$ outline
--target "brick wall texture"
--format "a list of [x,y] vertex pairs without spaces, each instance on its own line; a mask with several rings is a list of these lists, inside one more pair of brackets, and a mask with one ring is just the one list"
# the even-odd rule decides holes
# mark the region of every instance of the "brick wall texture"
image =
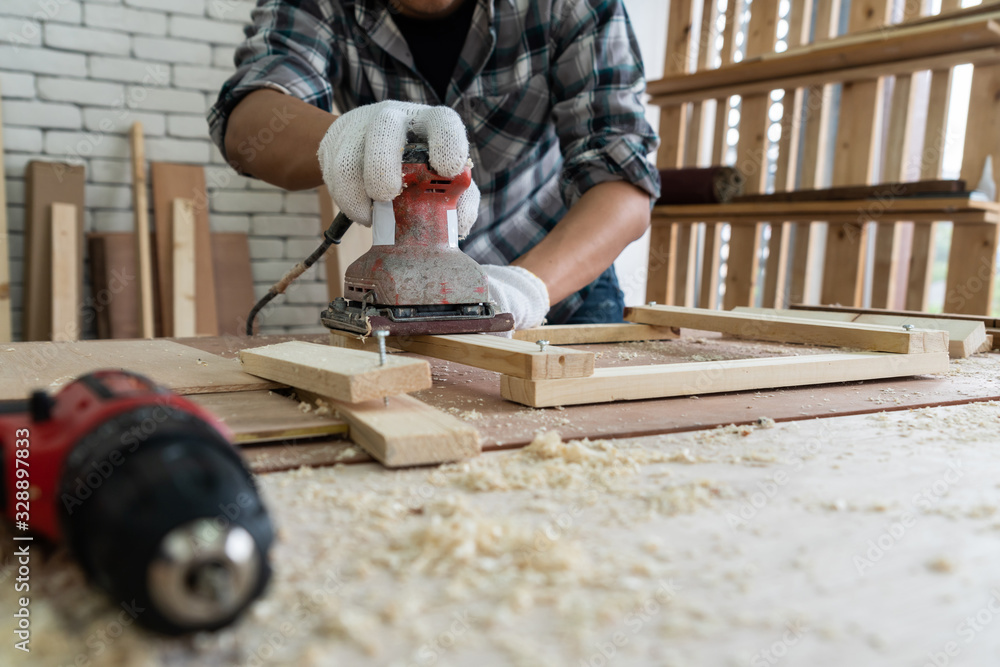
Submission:
[[[133,121],[141,121],[145,130],[147,160],[200,164],[205,166],[212,231],[249,233],[255,289],[259,295],[319,241],[318,198],[314,192],[293,193],[235,174],[209,140],[205,113],[220,85],[233,70],[232,57],[254,4],[252,0],[6,0],[0,3],[0,70],[15,336],[19,336],[23,303],[24,169],[30,159],[84,163],[87,172],[85,231],[132,231],[133,221],[127,134]],[[304,275],[262,322],[262,333],[320,332],[319,312],[325,305],[325,273],[321,264]]]

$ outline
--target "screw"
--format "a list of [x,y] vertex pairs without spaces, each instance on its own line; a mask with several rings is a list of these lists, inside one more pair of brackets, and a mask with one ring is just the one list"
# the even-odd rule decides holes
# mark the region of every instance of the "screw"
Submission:
[[650,307],[656,306],[657,304],[657,302],[653,301],[649,301],[647,305]]
[[[384,366],[386,363],[386,339],[389,333],[385,330],[378,330],[374,332],[376,337],[378,340],[379,352],[380,366]],[[388,407],[389,401],[387,395],[384,399],[384,405]]]
[[913,324],[905,324],[901,326],[904,328],[902,329],[909,331],[914,329],[915,328]]
[[538,340],[537,343],[541,352],[545,352],[546,348],[549,344],[549,340]]

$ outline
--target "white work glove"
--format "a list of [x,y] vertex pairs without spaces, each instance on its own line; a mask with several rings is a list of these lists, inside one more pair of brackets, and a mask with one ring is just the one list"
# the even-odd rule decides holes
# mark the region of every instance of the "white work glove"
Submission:
[[549,309],[549,294],[544,282],[528,270],[515,266],[482,265],[489,281],[489,296],[496,304],[498,312],[509,313],[514,316],[516,330],[531,328],[541,325]]
[[[452,108],[395,101],[384,101],[357,108],[342,115],[332,124],[320,143],[317,154],[324,181],[334,202],[353,221],[369,227],[372,223],[372,201],[391,201],[402,192],[402,155],[409,130],[426,140],[429,147],[430,168],[445,178],[454,178],[462,172],[469,161],[469,145],[465,127],[459,115]],[[459,199],[457,209],[459,238],[464,238],[477,219],[480,193],[474,181]]]

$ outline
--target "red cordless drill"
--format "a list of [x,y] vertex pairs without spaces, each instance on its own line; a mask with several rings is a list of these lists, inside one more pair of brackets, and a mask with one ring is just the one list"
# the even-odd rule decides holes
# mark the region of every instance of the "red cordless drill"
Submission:
[[229,430],[204,409],[135,373],[107,370],[84,375],[52,396],[39,390],[26,402],[0,405],[0,505],[20,536],[27,530],[56,542],[65,542],[88,575],[116,600],[142,609],[137,619],[151,629],[170,634],[216,629],[231,623],[263,590],[271,574],[267,555],[273,539],[272,525],[247,468],[230,443]]

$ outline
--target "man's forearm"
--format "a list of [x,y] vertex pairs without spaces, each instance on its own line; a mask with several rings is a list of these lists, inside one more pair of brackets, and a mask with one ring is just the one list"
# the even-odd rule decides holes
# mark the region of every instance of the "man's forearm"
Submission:
[[529,270],[541,279],[548,288],[551,306],[591,283],[607,269],[627,245],[642,236],[650,223],[649,194],[630,183],[616,181],[598,184],[586,192],[549,234],[536,246],[513,263]]
[[294,97],[270,89],[262,89],[250,93],[233,109],[228,121],[225,139],[227,158],[240,170],[267,182],[289,190],[300,190],[318,187],[324,183],[316,155],[319,144],[332,123],[337,117]]

